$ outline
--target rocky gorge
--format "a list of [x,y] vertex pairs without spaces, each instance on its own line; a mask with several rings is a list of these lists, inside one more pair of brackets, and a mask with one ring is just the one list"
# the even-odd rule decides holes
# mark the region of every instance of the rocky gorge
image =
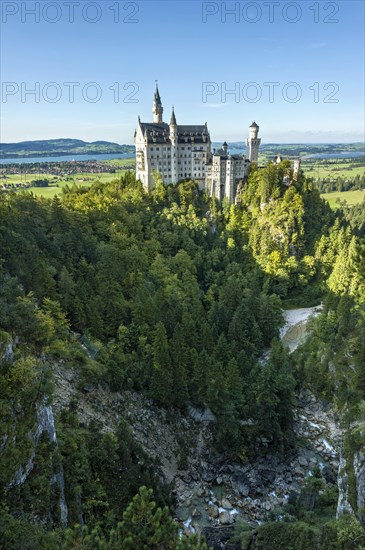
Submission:
[[[235,461],[215,452],[213,446],[214,414],[208,409],[200,410],[190,406],[187,416],[178,411],[170,412],[156,406],[153,401],[136,392],[111,392],[107,384],[101,382],[97,385],[81,382],[77,371],[66,367],[60,362],[52,365],[55,387],[53,403],[39,405],[35,426],[31,433],[34,448],[28,462],[17,469],[11,485],[22,484],[33,467],[33,461],[40,436],[44,433],[57,445],[55,418],[74,402],[80,423],[87,426],[93,419],[99,422],[104,432],[115,430],[121,417],[127,422],[134,438],[151,458],[156,460],[160,476],[164,483],[170,484],[176,504],[175,515],[183,532],[204,532],[215,548],[233,548],[223,542],[232,534],[232,525],[242,522],[255,526],[271,519],[280,519],[284,507],[294,495],[298,495],[304,483],[319,469],[329,488],[338,485],[339,493],[337,516],[354,511],[349,501],[348,465],[343,455],[343,433],[340,420],[327,401],[318,399],[309,391],[302,391],[297,397],[294,428],[296,443],[292,450],[284,455],[271,453],[267,440],[261,439],[259,454],[253,458],[241,457]],[[299,310],[286,314],[286,324],[281,333],[283,340],[288,339],[292,352],[306,336],[306,321],[316,310],[308,308],[305,313]],[[355,477],[358,510],[364,506],[365,490],[365,466],[364,453],[355,453],[352,466]],[[64,482],[62,468],[53,473],[53,481],[59,488],[61,517],[63,525],[67,525],[67,504],[64,498]],[[7,356],[13,353],[8,344],[6,350]]]
[[153,402],[134,392],[112,393],[103,385],[77,390],[73,372],[65,373],[59,366],[55,372],[56,385],[57,389],[54,408],[56,414],[73,399],[77,399],[79,420],[86,425],[92,420],[98,420],[106,431],[113,430],[122,416],[126,419],[134,437],[142,446],[149,456],[159,459],[160,467],[165,482],[173,484],[173,491],[177,502],[176,515],[186,530],[200,530],[206,526],[229,525],[241,519],[251,522],[264,522],[270,513],[279,514],[282,506],[286,504],[292,492],[299,493],[301,484],[312,472],[314,468],[319,467],[328,483],[333,486],[337,481],[342,433],[338,421],[326,404],[319,401],[309,392],[304,392],[299,396],[296,410],[295,431],[300,444],[291,454],[281,457],[268,453],[257,457],[255,461],[237,462],[228,461],[225,456],[215,454],[212,450],[214,415],[208,410],[201,411],[191,407],[187,418],[178,413],[172,416],[155,406]]

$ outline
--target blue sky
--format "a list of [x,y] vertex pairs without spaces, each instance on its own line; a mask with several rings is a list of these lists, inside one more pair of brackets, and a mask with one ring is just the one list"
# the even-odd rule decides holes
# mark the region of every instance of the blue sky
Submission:
[[168,121],[173,103],[178,123],[208,123],[212,141],[246,139],[248,125],[254,120],[259,124],[263,142],[341,142],[364,140],[364,3],[359,0],[335,1],[242,1],[210,2],[169,0],[132,2],[119,0],[88,1],[84,0],[24,2],[2,0],[1,76],[2,82],[1,113],[1,142],[64,137],[132,143],[138,114],[145,121],[151,120],[154,85],[157,78],[164,107],[164,120]]

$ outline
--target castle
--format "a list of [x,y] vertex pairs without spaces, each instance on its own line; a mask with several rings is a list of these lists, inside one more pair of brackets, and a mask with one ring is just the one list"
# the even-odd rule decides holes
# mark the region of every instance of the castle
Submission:
[[227,197],[231,204],[235,202],[238,183],[247,175],[250,162],[257,162],[259,149],[261,141],[258,137],[259,127],[254,121],[249,128],[249,136],[246,141],[247,155],[229,155],[227,142],[223,144],[221,149],[211,151],[211,141],[207,123],[200,125],[178,125],[173,107],[169,124],[163,122],[163,108],[157,82],[153,104],[153,122],[141,122],[139,116],[137,128],[134,135],[136,151],[136,178],[141,181],[146,192],[155,186],[154,173],[159,172],[165,184],[172,184],[184,179],[190,178],[198,182],[200,189],[205,189],[209,194],[221,200]]

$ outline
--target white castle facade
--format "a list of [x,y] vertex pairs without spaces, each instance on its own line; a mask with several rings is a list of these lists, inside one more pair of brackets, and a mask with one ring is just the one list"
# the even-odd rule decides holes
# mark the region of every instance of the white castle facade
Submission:
[[228,151],[228,146],[226,141],[218,151],[211,151],[211,141],[207,123],[200,125],[178,125],[173,107],[169,125],[163,121],[163,108],[157,84],[153,104],[153,122],[145,123],[138,118],[138,124],[135,133],[136,161],[136,178],[141,181],[146,192],[155,186],[154,174],[159,172],[165,184],[173,184],[188,178],[197,181],[200,187],[219,200],[227,197],[231,203],[235,202],[237,186],[247,175],[250,162],[257,162],[259,149],[261,141],[258,137],[259,127],[254,121],[249,128],[249,136],[246,141],[247,155],[231,155]]

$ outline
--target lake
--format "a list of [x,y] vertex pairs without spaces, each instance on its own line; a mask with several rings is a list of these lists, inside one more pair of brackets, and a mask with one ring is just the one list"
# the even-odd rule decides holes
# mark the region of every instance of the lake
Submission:
[[[353,158],[360,157],[365,155],[365,152],[357,151],[347,151],[349,152],[326,153],[315,153],[301,156],[301,160],[308,159],[332,159]],[[242,149],[233,147],[228,149],[229,154],[242,154],[246,155],[246,148],[242,147]],[[278,151],[280,151],[280,145],[278,145]],[[285,160],[286,155],[282,155]],[[294,155],[290,154],[292,159]],[[265,153],[265,151],[263,148],[262,152]],[[285,145],[282,146],[285,147]],[[274,161],[274,155],[273,158]]]
[[14,158],[0,159],[0,164],[22,164],[41,163],[58,162],[81,161],[86,161],[93,160],[98,161],[105,160],[120,159],[124,159],[133,158],[134,160],[135,155],[130,153],[126,153],[122,154],[100,154],[94,155],[90,154],[78,155],[66,155],[46,157],[36,157],[18,158]]
[[[88,154],[80,155],[71,155],[44,157],[11,158],[7,159],[0,159],[0,165],[7,164],[24,164],[54,162],[86,161],[91,160],[99,161],[106,160],[135,158],[135,155],[130,153],[125,153],[123,154],[106,154],[92,155]],[[319,153],[302,156],[302,159],[308,159],[312,158],[323,159],[351,158],[364,156],[365,152],[355,151],[348,151],[350,152],[327,153]],[[233,148],[229,150],[229,154],[246,154],[246,149],[237,149]]]
[[365,152],[358,151],[354,152],[355,151],[348,151],[350,152],[326,153],[318,153],[307,155],[300,157],[303,159],[317,158],[318,159],[328,159],[351,158],[360,157],[365,155]]

